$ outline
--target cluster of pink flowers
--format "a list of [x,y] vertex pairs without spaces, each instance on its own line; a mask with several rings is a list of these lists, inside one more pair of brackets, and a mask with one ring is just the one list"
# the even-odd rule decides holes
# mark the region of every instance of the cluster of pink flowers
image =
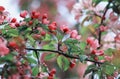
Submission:
[[90,45],[91,49],[96,49],[100,46],[97,39],[95,39],[92,37],[88,37],[87,40],[87,44]]
[[[103,4],[102,5],[103,7],[102,8],[101,5],[101,4],[96,6],[95,7],[92,1],[92,0],[79,0],[79,2],[74,5],[72,11],[72,12],[75,16],[75,19],[79,20],[79,18],[85,15],[93,16],[91,15],[95,14],[99,16],[103,16],[102,15],[101,11],[103,11],[103,9],[104,6],[105,8],[105,5],[103,6]],[[89,15],[88,13],[89,11]]]
[[4,23],[5,21],[6,19],[7,21],[8,12],[4,10],[6,9],[2,6],[0,6],[0,24]]
[[87,40],[87,44],[90,45],[91,53],[92,54],[96,55],[97,56],[103,56],[104,55],[104,51],[102,50],[100,50],[96,49],[100,46],[97,39],[95,39],[92,37],[88,37]]

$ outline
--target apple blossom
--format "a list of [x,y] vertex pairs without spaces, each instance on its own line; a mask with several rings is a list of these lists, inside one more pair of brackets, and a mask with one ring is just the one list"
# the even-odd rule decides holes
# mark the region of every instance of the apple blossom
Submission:
[[57,25],[56,22],[52,22],[48,27],[50,30],[51,31],[55,31],[57,29]]
[[28,13],[25,9],[24,12],[23,10],[20,14],[20,17],[25,18],[26,18],[26,17]]
[[88,37],[87,40],[87,44],[89,44],[92,49],[95,49],[99,47],[100,46],[97,39],[95,39],[92,37]]
[[5,56],[5,55],[9,54],[10,50],[9,49],[6,45],[4,41],[4,39],[3,41],[0,37],[0,54],[1,56]]
[[69,26],[63,25],[61,27],[60,25],[60,30],[64,32],[65,33],[69,33],[70,31],[71,30],[67,27]]

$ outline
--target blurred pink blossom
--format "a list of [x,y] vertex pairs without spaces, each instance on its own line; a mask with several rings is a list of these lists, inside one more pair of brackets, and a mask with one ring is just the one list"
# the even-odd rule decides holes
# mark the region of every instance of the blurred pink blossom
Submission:
[[87,44],[89,44],[92,49],[95,49],[99,47],[99,45],[98,40],[93,38],[94,37],[88,37],[87,40]]
[[9,52],[9,48],[7,48],[5,40],[4,40],[0,38],[0,55],[2,55],[3,56],[8,54]]
[[[79,2],[74,5],[72,11],[73,15],[75,15],[75,19],[77,19],[78,20],[81,16],[85,14],[92,16],[93,14],[97,14],[98,16],[102,16],[103,15],[102,11],[103,11],[106,5],[100,4],[99,4],[95,6],[93,5],[92,0],[80,0]],[[102,5],[102,6],[101,7],[101,5]],[[88,13],[89,11],[89,14]]]

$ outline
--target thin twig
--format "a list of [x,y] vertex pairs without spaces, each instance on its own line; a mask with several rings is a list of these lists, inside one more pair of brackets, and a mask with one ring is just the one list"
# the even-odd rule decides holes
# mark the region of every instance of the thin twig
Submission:
[[[103,15],[101,21],[100,25],[103,25],[104,19],[105,21],[105,16],[108,10],[111,3],[111,1],[109,1],[106,7]],[[100,29],[99,27],[99,31],[98,38],[99,44],[101,44],[101,37],[102,31],[101,33]]]
[[[81,59],[77,56],[75,56],[69,55],[60,51],[53,50],[43,49],[38,49],[30,48],[26,48],[26,50],[39,51],[43,51],[56,53],[64,56],[69,58],[76,59]],[[85,61],[93,62],[99,64],[104,64],[102,62],[94,61],[95,60],[86,59]]]

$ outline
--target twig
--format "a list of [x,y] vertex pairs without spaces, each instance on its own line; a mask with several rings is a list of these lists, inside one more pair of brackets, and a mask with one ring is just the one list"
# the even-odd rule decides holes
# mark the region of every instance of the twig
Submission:
[[[104,19],[105,21],[105,16],[108,10],[111,3],[111,1],[109,1],[106,7],[103,15],[101,21],[100,25],[103,25]],[[102,31],[101,33],[100,29],[99,27],[99,31],[98,38],[99,44],[101,44],[101,37]]]
[[[43,49],[38,49],[30,48],[26,48],[26,50],[39,51],[44,51],[48,52],[46,51],[56,53],[64,56],[69,58],[76,59],[81,59],[77,56],[75,56],[69,55],[60,51],[53,50]],[[104,64],[102,62],[94,61],[95,60],[86,59],[85,61],[93,62],[99,64]]]

